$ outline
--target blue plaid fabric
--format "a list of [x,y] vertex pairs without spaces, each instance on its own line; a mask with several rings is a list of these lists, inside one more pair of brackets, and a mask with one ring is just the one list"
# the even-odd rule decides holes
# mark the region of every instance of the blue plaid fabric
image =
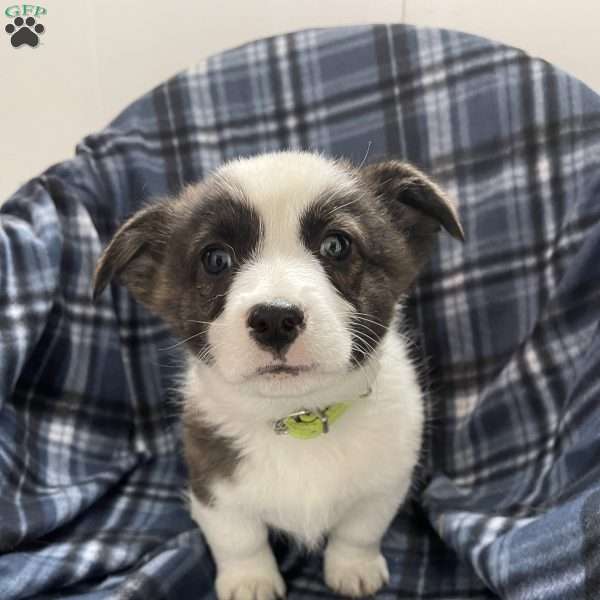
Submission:
[[[115,285],[93,305],[89,289],[95,262],[119,222],[153,197],[175,192],[232,157],[288,147],[315,149],[361,162],[370,144],[368,163],[391,156],[408,159],[432,175],[458,200],[468,239],[464,247],[442,235],[434,257],[406,302],[407,323],[414,331],[428,385],[429,430],[414,492],[383,540],[392,580],[378,597],[426,600],[495,598],[559,600],[600,599],[600,98],[579,82],[542,61],[494,42],[454,32],[397,25],[305,31],[258,41],[218,55],[166,82],[130,106],[107,129],[82,141],[73,160],[55,166],[17,191],[1,208],[0,226],[0,599],[30,598],[213,599],[214,566],[201,534],[187,515],[181,493],[186,478],[179,442],[175,385],[182,358],[164,326]],[[323,585],[320,558],[273,540],[292,600],[334,597]]]

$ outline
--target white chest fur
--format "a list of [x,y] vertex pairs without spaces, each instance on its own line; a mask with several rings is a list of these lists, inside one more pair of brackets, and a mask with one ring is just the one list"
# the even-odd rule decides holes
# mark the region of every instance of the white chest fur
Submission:
[[[245,514],[268,525],[285,531],[309,547],[315,545],[355,503],[365,498],[386,495],[401,502],[409,486],[412,472],[420,449],[423,418],[422,402],[413,367],[408,362],[403,344],[398,335],[388,335],[383,343],[376,379],[371,383],[372,391],[368,397],[353,400],[351,408],[332,427],[330,432],[315,439],[303,440],[275,434],[266,418],[262,423],[248,427],[248,423],[241,423],[236,427],[231,421],[223,429],[231,433],[238,428],[242,459],[233,477],[216,483],[213,488],[214,504],[222,511]],[[206,519],[207,510],[195,511],[194,515],[201,525]],[[330,403],[323,397],[323,407]]]

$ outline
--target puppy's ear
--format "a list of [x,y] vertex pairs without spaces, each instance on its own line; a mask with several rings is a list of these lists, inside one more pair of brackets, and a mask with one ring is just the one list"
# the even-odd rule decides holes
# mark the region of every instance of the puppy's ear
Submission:
[[362,174],[388,208],[397,225],[412,235],[421,236],[430,234],[441,226],[454,238],[464,242],[464,234],[456,208],[440,188],[423,173],[413,166],[399,161],[392,160],[367,166],[361,169]]
[[158,273],[163,262],[168,240],[171,234],[174,217],[173,201],[164,200],[139,211],[120,227],[98,261],[93,282],[93,299],[95,300],[114,277],[127,287],[135,298],[148,306],[152,306],[152,299]]
[[358,171],[375,194],[378,202],[382,203],[385,214],[392,224],[392,231],[397,232],[402,250],[401,270],[397,275],[397,281],[400,291],[406,290],[412,283],[432,253],[438,231],[442,227],[456,239],[464,241],[464,233],[456,210],[452,203],[436,184],[412,165],[397,161],[388,161],[368,166]]

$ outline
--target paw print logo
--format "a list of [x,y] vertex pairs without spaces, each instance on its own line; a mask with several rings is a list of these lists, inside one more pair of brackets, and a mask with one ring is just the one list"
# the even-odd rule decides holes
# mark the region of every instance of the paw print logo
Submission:
[[6,33],[10,35],[10,39],[12,46],[16,48],[25,44],[35,48],[39,42],[39,34],[42,34],[46,30],[42,24],[37,24],[34,18],[30,16],[25,20],[21,17],[16,17],[12,24],[7,24],[5,28]]

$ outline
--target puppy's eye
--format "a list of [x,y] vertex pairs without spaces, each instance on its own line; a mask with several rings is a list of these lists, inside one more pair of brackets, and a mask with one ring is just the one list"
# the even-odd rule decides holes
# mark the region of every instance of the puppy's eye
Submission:
[[333,233],[324,238],[320,247],[320,253],[323,257],[341,261],[349,256],[351,248],[351,239],[346,235],[342,233]]
[[231,268],[232,260],[230,252],[222,247],[212,247],[205,251],[202,256],[202,262],[206,272],[211,275],[220,275]]

